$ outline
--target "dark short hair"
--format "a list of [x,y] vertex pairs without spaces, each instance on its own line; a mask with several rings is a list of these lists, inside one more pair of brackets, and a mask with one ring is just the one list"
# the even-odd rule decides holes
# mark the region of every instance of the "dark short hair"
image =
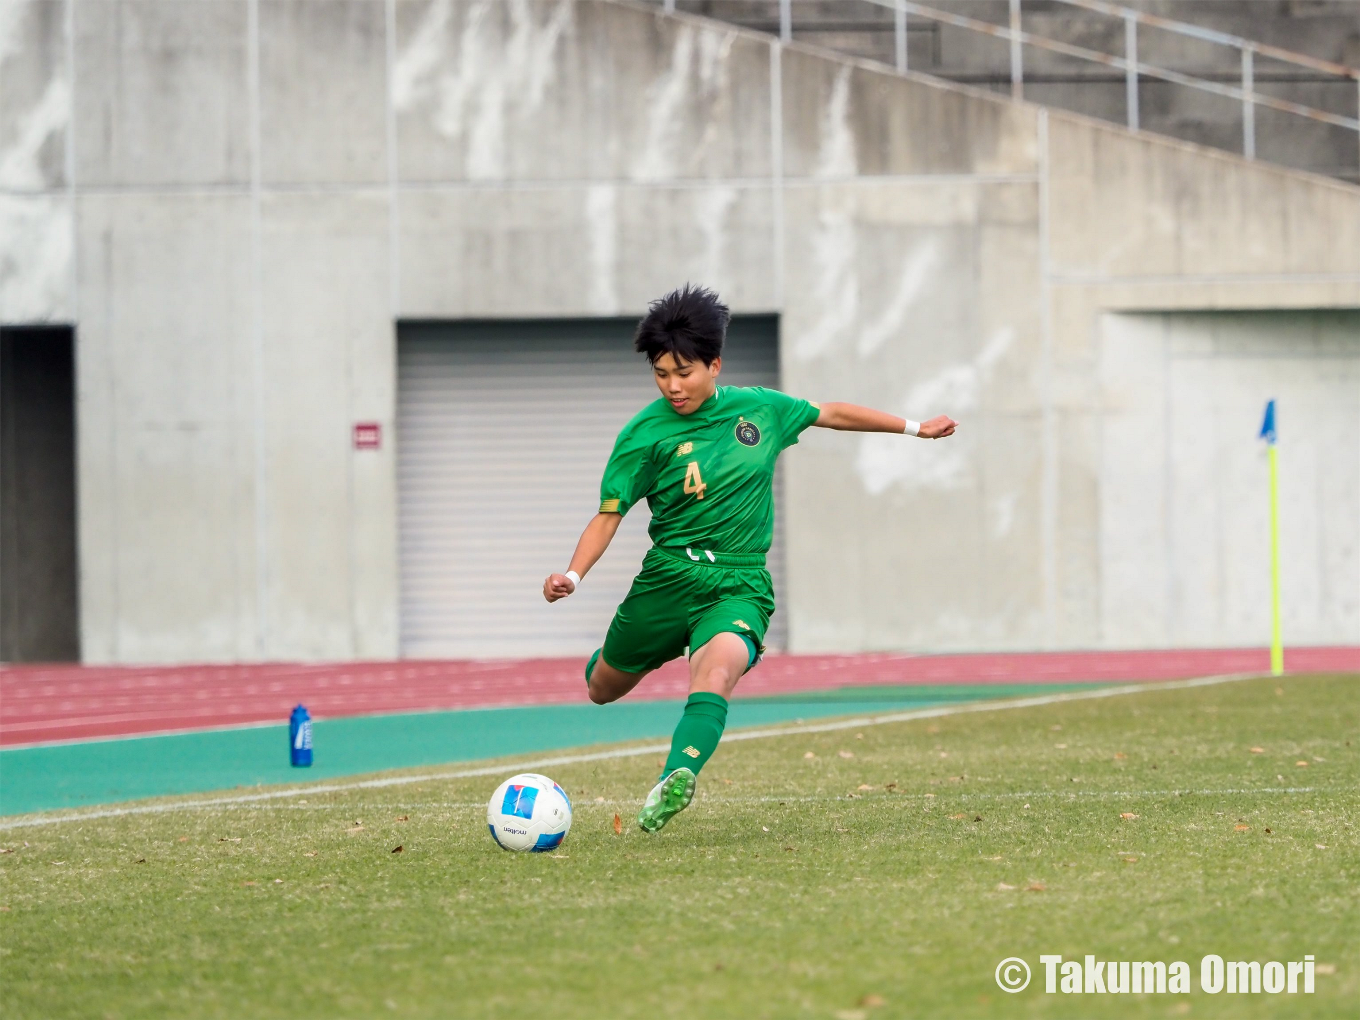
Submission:
[[713,291],[703,287],[687,284],[650,303],[647,314],[640,321],[635,334],[635,348],[653,364],[664,354],[669,353],[679,362],[701,361],[708,366],[721,355],[731,312]]

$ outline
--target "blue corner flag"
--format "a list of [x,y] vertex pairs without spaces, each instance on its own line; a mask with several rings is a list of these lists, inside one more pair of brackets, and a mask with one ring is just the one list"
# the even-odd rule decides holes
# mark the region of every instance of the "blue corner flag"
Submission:
[[1272,398],[1267,404],[1259,437],[1267,442],[1267,452],[1269,472],[1272,620],[1271,667],[1273,676],[1283,675],[1283,648],[1281,632],[1281,611],[1280,607],[1281,589],[1279,535],[1278,481],[1275,407],[1276,401]]
[[1275,399],[1270,399],[1267,404],[1259,437],[1271,445],[1276,444],[1275,405]]

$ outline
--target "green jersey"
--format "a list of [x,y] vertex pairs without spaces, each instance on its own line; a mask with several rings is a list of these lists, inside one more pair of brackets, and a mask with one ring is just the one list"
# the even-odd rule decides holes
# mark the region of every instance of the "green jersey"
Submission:
[[687,547],[731,554],[764,554],[769,550],[774,526],[773,477],[778,454],[798,441],[798,436],[819,417],[818,405],[774,390],[757,387],[721,387],[692,414],[682,416],[663,398],[645,407],[620,433],[602,478],[600,512],[624,513],[645,497],[653,517],[648,529],[654,545],[674,548]]

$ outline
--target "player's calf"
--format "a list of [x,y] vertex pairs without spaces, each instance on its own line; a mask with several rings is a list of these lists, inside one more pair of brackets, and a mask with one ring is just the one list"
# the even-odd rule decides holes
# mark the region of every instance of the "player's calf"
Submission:
[[631,691],[649,671],[638,673],[625,673],[610,666],[602,657],[602,649],[597,649],[588,662],[586,669],[586,679],[589,697],[594,704],[602,705],[617,701]]

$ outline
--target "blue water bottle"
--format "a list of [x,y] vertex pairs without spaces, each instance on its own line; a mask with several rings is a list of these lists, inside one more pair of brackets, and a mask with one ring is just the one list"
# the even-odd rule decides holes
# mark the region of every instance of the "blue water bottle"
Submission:
[[311,718],[305,706],[298,704],[292,712],[289,725],[290,747],[290,758],[292,767],[310,767],[313,762],[312,735],[312,725]]

